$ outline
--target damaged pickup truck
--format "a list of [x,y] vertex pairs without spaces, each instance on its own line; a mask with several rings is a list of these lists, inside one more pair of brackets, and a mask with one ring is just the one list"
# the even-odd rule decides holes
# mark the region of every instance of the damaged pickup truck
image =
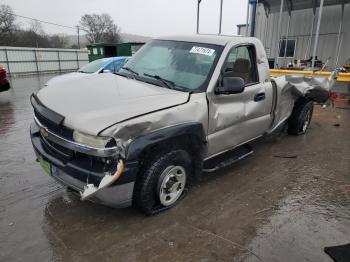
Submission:
[[205,172],[210,172],[231,164],[253,153],[247,143],[269,133],[286,124],[290,135],[301,135],[306,132],[311,120],[314,101],[322,103],[328,99],[330,89],[338,76],[336,70],[330,78],[308,78],[301,75],[282,76],[275,78],[270,78],[267,58],[262,43],[256,38],[199,35],[167,37],[152,40],[136,53],[119,72],[112,74],[98,74],[46,86],[30,97],[34,110],[34,121],[31,126],[31,139],[38,160],[46,171],[55,179],[80,194],[82,200],[88,200],[115,207],[137,206],[147,214],[153,214],[171,207],[179,202],[190,184],[197,180]]

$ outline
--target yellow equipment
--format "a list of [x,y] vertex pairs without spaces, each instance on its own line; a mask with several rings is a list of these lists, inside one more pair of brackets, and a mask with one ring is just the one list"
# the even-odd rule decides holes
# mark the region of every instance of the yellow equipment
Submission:
[[346,63],[343,67],[348,71],[346,72],[350,72],[350,59],[347,59]]
[[[326,77],[328,78],[331,74],[333,72],[325,71],[321,71],[323,72],[317,71],[319,72],[296,70],[288,70],[274,69],[270,69],[270,75],[272,76],[276,76],[292,74],[301,74],[303,75],[312,77],[313,76],[321,76]],[[337,82],[350,82],[350,70],[349,73],[339,73],[339,75],[337,79]]]

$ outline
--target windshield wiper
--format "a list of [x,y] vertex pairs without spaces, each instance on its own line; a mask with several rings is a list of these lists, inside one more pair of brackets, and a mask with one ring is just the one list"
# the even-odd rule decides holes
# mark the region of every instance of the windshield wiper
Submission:
[[120,72],[115,72],[112,74],[115,74],[129,79],[130,78],[130,74],[128,74]]
[[143,75],[148,77],[153,78],[163,83],[163,85],[166,85],[164,86],[170,89],[177,89],[175,88],[175,84],[174,82],[163,78],[158,75],[152,75],[145,73]]
[[124,67],[120,68],[123,69],[132,73],[133,74],[138,76],[139,74],[139,73],[128,67]]

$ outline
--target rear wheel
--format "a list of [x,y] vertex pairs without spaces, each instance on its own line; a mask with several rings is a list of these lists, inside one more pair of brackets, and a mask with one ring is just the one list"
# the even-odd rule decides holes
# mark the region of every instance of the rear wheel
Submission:
[[192,170],[190,156],[188,152],[182,149],[175,149],[163,154],[161,154],[154,158],[146,161],[141,169],[140,173],[135,185],[134,192],[134,204],[140,208],[145,214],[150,215],[160,212],[173,206],[181,200],[188,185],[188,181]]
[[291,116],[288,122],[288,133],[292,135],[300,135],[305,134],[311,122],[313,111],[313,102],[311,101],[305,100],[301,100],[296,103]]

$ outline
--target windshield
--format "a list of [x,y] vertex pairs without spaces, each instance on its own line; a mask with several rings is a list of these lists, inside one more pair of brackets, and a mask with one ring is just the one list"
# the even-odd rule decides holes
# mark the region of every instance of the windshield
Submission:
[[99,59],[87,64],[79,69],[78,72],[87,73],[94,73],[96,72],[108,62],[111,60],[108,58],[102,58],[104,59]]
[[173,41],[157,40],[153,40],[138,51],[126,64],[119,72],[137,75],[137,79],[142,80],[142,78],[155,79],[171,82],[176,86],[187,91],[196,91],[205,89],[210,78],[213,70],[222,50],[222,46],[198,43]]

